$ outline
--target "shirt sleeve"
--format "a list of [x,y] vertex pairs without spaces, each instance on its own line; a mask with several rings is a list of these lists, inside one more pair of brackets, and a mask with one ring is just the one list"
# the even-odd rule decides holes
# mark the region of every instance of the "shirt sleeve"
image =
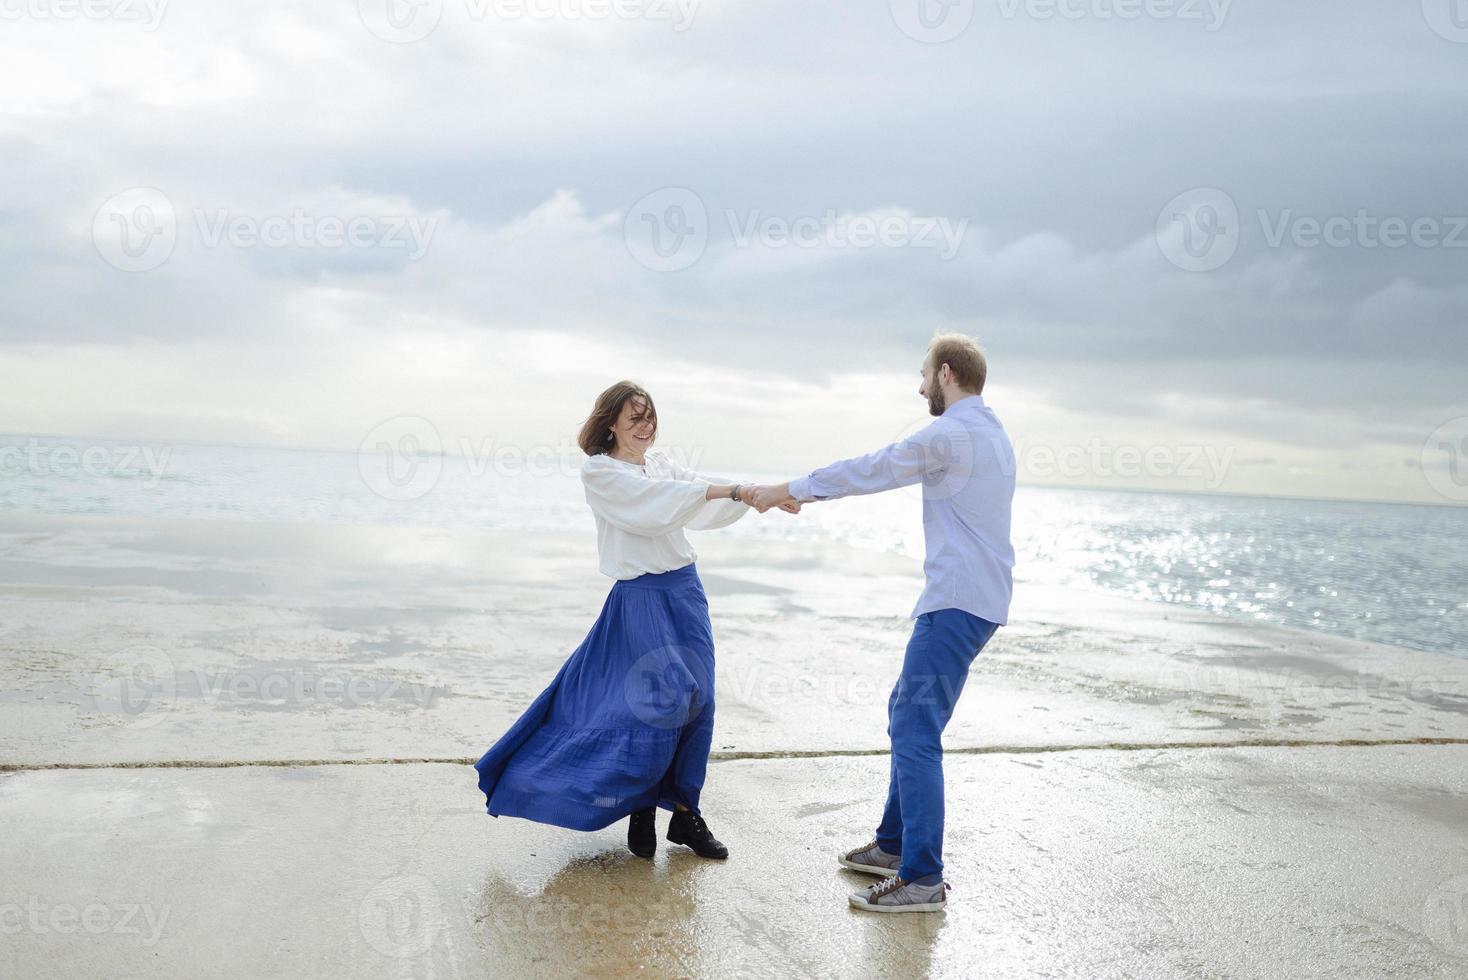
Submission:
[[869,454],[835,462],[789,482],[790,494],[802,502],[837,499],[847,496],[873,494],[940,477],[946,469],[952,448],[951,427],[941,417],[913,435]]
[[650,479],[619,466],[613,461],[593,456],[582,466],[581,475],[587,501],[594,513],[616,527],[629,533],[650,537],[659,536],[689,525],[706,505],[707,482],[672,479]]
[[[712,530],[728,526],[741,519],[750,508],[744,503],[724,498],[705,502],[703,508],[684,526],[690,530]],[[740,482],[731,478],[701,475],[683,466],[664,454],[663,459],[676,479],[700,482],[706,488],[710,485],[733,485]]]

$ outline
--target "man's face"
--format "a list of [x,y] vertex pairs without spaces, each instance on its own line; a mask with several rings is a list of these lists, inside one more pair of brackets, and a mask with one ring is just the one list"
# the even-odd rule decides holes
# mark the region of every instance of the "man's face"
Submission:
[[937,372],[929,360],[925,360],[921,370],[922,382],[919,389],[919,394],[926,398],[931,416],[941,416],[946,409],[946,400],[936,377]]

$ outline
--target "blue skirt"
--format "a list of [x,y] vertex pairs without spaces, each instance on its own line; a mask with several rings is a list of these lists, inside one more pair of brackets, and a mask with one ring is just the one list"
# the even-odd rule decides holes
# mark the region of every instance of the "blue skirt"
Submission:
[[491,816],[515,816],[577,830],[599,830],[640,809],[655,805],[671,810],[679,803],[696,812],[711,745],[714,710],[714,648],[707,601],[695,565],[615,583],[588,635],[518,721],[475,765]]

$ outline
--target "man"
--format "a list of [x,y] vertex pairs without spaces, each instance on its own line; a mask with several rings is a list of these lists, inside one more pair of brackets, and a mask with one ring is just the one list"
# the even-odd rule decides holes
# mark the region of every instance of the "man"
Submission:
[[911,616],[916,620],[898,681],[889,700],[891,775],[885,811],[873,842],[838,856],[843,867],[885,877],[884,881],[849,896],[853,907],[880,912],[940,912],[947,902],[941,855],[944,813],[941,734],[949,720],[971,664],[1000,625],[1006,624],[1012,591],[1011,503],[1015,484],[1015,455],[1004,429],[982,397],[988,367],[981,351],[968,336],[940,334],[931,342],[923,363],[919,390],[936,420],[914,435],[868,455],[833,463],[783,485],[755,488],[753,503],[761,510],[787,503],[837,499],[922,483],[926,585]]

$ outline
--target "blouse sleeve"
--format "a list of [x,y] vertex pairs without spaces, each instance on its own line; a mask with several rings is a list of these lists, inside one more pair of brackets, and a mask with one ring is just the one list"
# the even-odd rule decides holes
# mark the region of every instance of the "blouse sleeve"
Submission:
[[592,455],[582,467],[581,475],[587,501],[594,512],[614,526],[629,533],[646,536],[659,536],[691,524],[706,504],[707,482],[672,479],[649,479],[619,466],[613,461]]
[[[750,508],[747,504],[726,498],[706,501],[701,509],[685,526],[688,530],[713,530],[731,525],[743,517]],[[665,455],[663,459],[676,479],[700,482],[705,488],[709,485],[733,485],[740,482],[730,478],[701,475],[685,467]]]

